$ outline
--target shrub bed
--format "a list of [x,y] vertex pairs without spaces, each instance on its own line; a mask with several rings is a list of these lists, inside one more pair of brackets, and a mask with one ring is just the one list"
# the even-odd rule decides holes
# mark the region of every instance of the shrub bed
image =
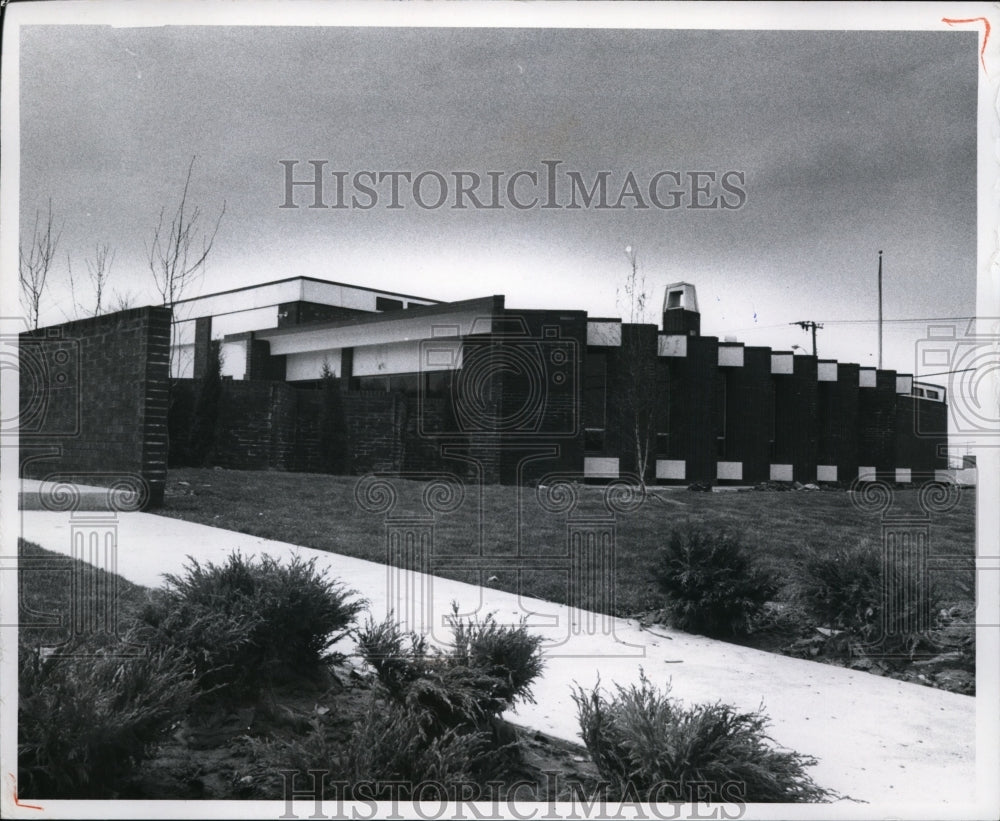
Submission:
[[756,565],[751,554],[734,534],[689,525],[669,532],[666,545],[656,558],[654,573],[660,590],[666,597],[665,610],[672,625],[683,630],[715,637],[729,637],[748,633],[764,605],[777,591],[778,585],[771,575]]
[[[352,723],[346,736],[329,722],[316,718],[311,732],[304,739],[258,745],[257,757],[267,762],[271,771],[294,773],[296,778],[308,778],[311,770],[315,777],[336,781],[342,797],[349,800],[372,795],[360,796],[354,791],[363,783],[368,791],[378,782],[412,785],[433,781],[445,785],[476,782],[475,770],[485,750],[485,740],[480,734],[463,732],[452,728],[430,739],[417,715],[403,707],[371,694],[366,711]],[[334,795],[331,787],[326,794]]]
[[799,606],[820,626],[842,632],[835,639],[844,650],[855,656],[872,652],[913,654],[925,639],[939,608],[940,598],[931,578],[918,579],[919,568],[905,558],[886,563],[884,549],[866,540],[855,544],[824,551],[808,549],[799,567],[793,594]]
[[[42,659],[37,649],[21,647],[19,654],[18,761],[18,789],[21,796],[47,798],[111,798],[141,761],[148,758],[176,719],[184,714],[191,701],[193,685],[185,659],[170,650],[147,650],[134,657],[120,657],[103,648],[90,655],[61,655]],[[126,649],[135,637],[127,636]]]
[[459,619],[456,605],[449,619],[454,641],[447,652],[429,651],[423,637],[402,633],[392,617],[378,624],[369,622],[359,634],[359,651],[374,670],[388,697],[411,712],[432,736],[451,728],[465,725],[481,729],[492,726],[494,720],[519,700],[533,701],[531,685],[542,669],[541,638],[530,634],[523,623],[517,626],[499,625],[491,614],[481,621]]
[[669,687],[661,693],[643,676],[638,686],[616,687],[616,694],[609,696],[596,689],[589,694],[579,687],[574,694],[583,740],[613,799],[645,801],[750,802],[816,802],[832,795],[814,783],[804,769],[817,761],[811,757],[776,748],[766,733],[768,720],[761,710],[744,714],[723,703],[684,706],[669,697]]
[[329,657],[329,647],[345,635],[365,603],[315,567],[315,560],[305,561],[297,557],[284,565],[266,554],[258,560],[233,553],[222,566],[209,563],[203,566],[191,558],[182,575],[166,574],[164,587],[141,614],[148,640],[159,646],[174,646],[184,652],[196,671],[199,690],[204,694],[222,690],[228,696],[254,697],[281,675],[314,673]]

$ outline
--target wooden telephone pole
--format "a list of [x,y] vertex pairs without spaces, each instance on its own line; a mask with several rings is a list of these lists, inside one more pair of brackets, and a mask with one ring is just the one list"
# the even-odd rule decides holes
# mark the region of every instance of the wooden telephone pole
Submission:
[[816,334],[817,329],[821,329],[824,327],[822,323],[818,323],[813,321],[800,321],[789,323],[790,324],[799,326],[804,330],[811,330],[812,342],[812,355],[816,357],[817,353]]

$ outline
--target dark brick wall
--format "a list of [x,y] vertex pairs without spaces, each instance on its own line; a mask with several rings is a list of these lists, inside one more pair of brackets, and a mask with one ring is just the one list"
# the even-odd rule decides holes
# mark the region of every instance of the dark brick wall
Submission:
[[896,400],[896,466],[912,469],[912,481],[934,480],[934,470],[947,468],[947,457],[940,446],[946,442],[947,422],[947,404],[909,396],[897,395]]
[[[223,385],[213,452],[210,457],[212,463],[223,467],[243,469],[287,469],[287,455],[281,446],[286,422],[278,416],[280,409],[288,410],[294,400],[294,389],[285,384],[256,381],[227,381]],[[294,413],[291,418],[294,425]]]
[[397,393],[367,392],[348,392],[343,394],[349,456],[352,474],[361,474],[372,472],[393,472],[402,470],[405,435],[409,408],[407,398]]
[[503,376],[501,364],[505,355],[498,340],[488,334],[483,336],[467,337],[463,345],[463,369],[454,375],[451,394],[453,401],[457,429],[462,437],[453,444],[453,449],[466,455],[475,478],[485,484],[495,484],[501,482],[501,427],[505,420],[501,399]]
[[818,390],[816,358],[811,356],[793,356],[793,374],[773,375],[775,411],[775,440],[772,456],[772,463],[793,465],[793,480],[805,483],[816,481],[817,449],[819,430],[817,415]]
[[746,347],[743,352],[744,362],[742,367],[719,368],[719,375],[727,374],[726,438],[722,460],[742,462],[743,468],[742,483],[766,482],[770,477],[770,463],[773,392],[773,386],[770,377],[770,348]]
[[714,337],[687,337],[687,356],[665,358],[669,363],[669,443],[664,458],[686,461],[686,481],[715,482],[717,477],[717,421],[715,412],[718,364],[718,339]]
[[859,365],[837,363],[837,382],[819,382],[817,388],[818,436],[817,464],[837,466],[837,481],[850,481],[857,475],[858,467],[859,427]]
[[860,462],[867,466],[874,466],[877,472],[886,474],[891,480],[897,465],[895,453],[896,437],[896,371],[876,371],[876,386],[872,388],[859,388],[859,406]]
[[105,486],[114,481],[115,475],[138,474],[149,484],[148,507],[162,505],[167,463],[167,407],[169,388],[170,309],[161,307],[144,307],[72,322],[20,334],[21,358],[20,368],[22,476],[39,479],[55,473],[76,477],[79,482]]
[[[933,470],[946,467],[947,405],[895,394],[896,372],[879,371],[876,388],[859,388],[859,364],[837,363],[837,381],[818,381],[818,360],[811,356],[794,356],[792,374],[771,374],[771,348],[744,347],[742,366],[718,367],[719,343],[715,337],[687,337],[687,356],[658,358],[656,383],[667,386],[658,392],[666,409],[656,455],[660,459],[686,461],[686,481],[717,481],[717,461],[741,462],[743,478],[729,483],[753,483],[769,480],[771,464],[792,465],[792,479],[804,483],[817,481],[817,465],[835,465],[840,482],[851,482],[857,477],[859,464],[874,465],[884,478],[893,480],[895,468],[911,468],[916,482],[933,477]],[[655,350],[655,338],[647,338],[642,326],[622,325],[623,346],[584,349],[607,357],[606,429],[602,447],[593,454],[619,457],[622,472],[636,469],[628,396],[635,374]]]
[[525,330],[525,337],[503,336],[496,338],[498,362],[514,366],[501,369],[497,386],[500,392],[500,419],[504,437],[500,457],[498,480],[503,483],[530,483],[551,472],[583,474],[582,386],[583,374],[583,359],[586,354],[586,313],[577,311],[506,310],[503,317],[510,326],[514,320]]
[[295,419],[294,469],[298,471],[320,473],[330,471],[330,467],[325,462],[321,439],[322,416],[327,398],[323,389],[307,390],[296,390],[297,401]]
[[655,325],[623,323],[621,330],[621,346],[608,348],[608,421],[607,452],[618,456],[620,473],[639,474],[641,449],[648,449],[645,480],[654,481],[657,444],[656,434],[666,426],[667,376],[657,359],[657,329]]
[[[225,380],[222,384],[222,395],[213,451],[207,459],[210,464],[237,469],[267,469],[356,474],[410,470],[445,469],[438,439],[419,435],[416,415],[416,398],[396,393],[343,391],[337,386],[344,449],[342,466],[327,465],[321,441],[324,407],[328,400],[323,389],[300,389],[283,382]],[[444,398],[432,397],[425,401],[425,414],[445,418]],[[196,396],[197,386],[193,380],[178,380],[177,396],[189,392]],[[184,426],[190,424],[191,415],[187,414],[176,417],[177,437],[185,435]]]
[[455,431],[454,417],[450,407],[450,398],[443,396],[424,396],[419,398],[415,397],[408,397],[409,402],[403,463],[403,469],[407,471],[445,470],[465,476],[466,470],[465,465],[444,457],[442,440],[439,435],[427,435],[428,432]]

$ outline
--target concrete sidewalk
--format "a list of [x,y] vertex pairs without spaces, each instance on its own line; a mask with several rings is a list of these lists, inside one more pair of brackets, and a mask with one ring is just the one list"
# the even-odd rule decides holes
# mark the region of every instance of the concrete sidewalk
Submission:
[[138,482],[132,483],[126,482],[114,488],[94,486],[65,481],[44,482],[40,480],[23,478],[19,479],[18,506],[20,510],[35,511],[60,511],[72,509],[78,511],[117,511],[134,509],[136,494],[143,486]]
[[[777,743],[820,760],[810,771],[817,783],[857,800],[892,806],[891,815],[906,815],[905,805],[925,817],[963,817],[962,806],[971,807],[975,799],[976,699],[855,671],[767,653],[661,628],[642,630],[634,620],[608,618],[533,599],[420,574],[395,574],[383,565],[150,514],[107,514],[103,525],[94,517],[39,511],[22,512],[22,537],[50,550],[69,554],[74,531],[112,527],[117,533],[117,573],[138,584],[158,586],[163,573],[181,571],[188,555],[202,562],[222,562],[232,550],[259,555],[316,557],[318,563],[369,599],[374,617],[381,618],[394,600],[396,613],[404,613],[413,624],[422,620],[441,641],[449,637],[441,622],[454,599],[465,613],[495,612],[498,621],[513,621],[528,613],[532,630],[546,637],[548,662],[534,689],[537,704],[522,705],[511,720],[579,744],[575,707],[570,695],[574,682],[591,689],[600,677],[603,687],[638,681],[641,668],[656,685],[672,678],[673,694],[687,702],[722,701],[750,711],[763,704],[772,721],[771,734]],[[840,801],[837,813],[869,818],[875,807]]]

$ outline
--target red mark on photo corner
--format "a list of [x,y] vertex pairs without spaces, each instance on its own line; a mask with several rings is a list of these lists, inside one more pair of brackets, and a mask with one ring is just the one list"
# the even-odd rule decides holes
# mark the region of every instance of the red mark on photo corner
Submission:
[[20,802],[17,795],[16,778],[12,773],[7,773],[10,779],[12,784],[13,799],[15,806],[25,808],[39,810],[43,810],[43,807]]
[[976,18],[959,19],[949,18],[942,18],[942,21],[950,25],[959,24],[975,23],[982,22],[984,25],[984,37],[980,54],[981,63],[985,72],[986,70],[984,56],[991,29],[990,23],[986,17],[978,17]]

